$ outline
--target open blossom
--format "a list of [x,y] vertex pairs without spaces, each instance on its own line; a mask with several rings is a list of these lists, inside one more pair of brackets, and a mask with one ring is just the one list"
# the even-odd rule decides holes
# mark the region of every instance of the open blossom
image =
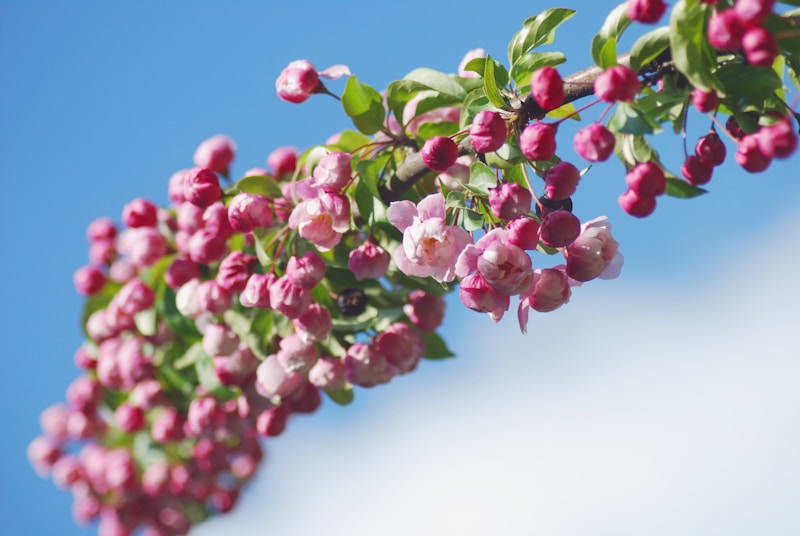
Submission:
[[566,272],[569,277],[581,283],[595,278],[606,279],[616,278],[620,273],[624,257],[618,252],[618,243],[611,234],[611,226],[606,217],[600,217],[583,224],[580,236],[566,248],[565,253],[567,259]]
[[468,245],[458,257],[456,267],[456,275],[464,277],[476,271],[480,274],[484,282],[498,292],[509,295],[518,294],[528,287],[533,275],[531,259],[521,248],[507,241],[508,231],[502,228],[497,228],[488,233],[473,245]]
[[466,231],[458,227],[447,225],[445,219],[445,199],[441,193],[428,195],[415,206],[411,201],[392,202],[387,212],[387,217],[392,224],[403,232],[403,243],[393,251],[393,261],[404,274],[421,277],[432,277],[439,282],[449,282],[455,278],[455,264],[458,256],[465,247],[472,243],[472,238]]
[[526,334],[529,308],[541,312],[551,312],[569,301],[571,291],[568,278],[563,265],[555,268],[539,269],[535,270],[531,285],[521,294],[518,312],[521,333]]
[[388,268],[390,261],[390,256],[385,250],[370,240],[367,240],[357,248],[350,252],[348,262],[348,267],[358,281],[366,279],[378,279],[383,276]]
[[322,251],[327,251],[336,246],[341,240],[343,233],[350,229],[350,203],[348,198],[342,195],[324,192],[319,192],[317,197],[303,201],[296,206],[289,217],[289,226],[293,229],[298,229],[300,236],[313,243]]
[[474,274],[466,277],[460,282],[459,289],[459,295],[462,302],[466,307],[478,312],[488,312],[493,322],[498,322],[509,308],[510,302],[510,295],[498,292],[488,285],[482,277],[478,274]]

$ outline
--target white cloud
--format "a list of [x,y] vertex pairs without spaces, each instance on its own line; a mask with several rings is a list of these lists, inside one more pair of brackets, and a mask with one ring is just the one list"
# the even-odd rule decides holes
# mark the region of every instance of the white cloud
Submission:
[[791,217],[777,224],[770,244],[762,244],[764,251],[781,252],[780,262],[748,267],[741,264],[739,251],[716,252],[719,264],[695,266],[700,272],[656,286],[622,279],[577,289],[572,304],[553,314],[532,316],[528,337],[519,335],[512,317],[495,326],[482,316],[450,309],[449,341],[461,357],[445,363],[425,363],[418,372],[382,388],[357,392],[357,401],[350,409],[327,406],[317,415],[292,421],[283,437],[268,444],[267,462],[235,513],[197,528],[196,535],[429,535],[703,535],[800,534],[800,388],[800,344],[798,340],[800,252],[797,248],[800,219]]

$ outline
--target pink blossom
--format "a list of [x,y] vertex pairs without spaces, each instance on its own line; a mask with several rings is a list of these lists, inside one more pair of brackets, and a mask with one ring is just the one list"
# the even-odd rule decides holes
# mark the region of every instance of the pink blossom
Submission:
[[189,170],[186,174],[184,180],[184,188],[183,195],[186,200],[202,208],[206,207],[219,200],[222,195],[222,191],[219,184],[219,179],[212,169],[196,167]]
[[446,306],[444,298],[440,296],[429,294],[419,289],[412,291],[408,298],[408,303],[403,306],[403,311],[412,323],[422,331],[431,332],[435,331],[441,324],[443,320]]
[[519,216],[525,215],[530,211],[532,200],[532,194],[528,189],[519,184],[513,183],[503,183],[494,188],[489,188],[489,203],[493,213],[500,218],[506,220],[511,220]]
[[169,287],[176,289],[192,279],[200,278],[200,269],[198,264],[188,259],[180,258],[175,258],[165,272],[164,277],[165,281]]
[[250,276],[244,289],[239,297],[241,305],[245,307],[257,307],[267,309],[271,307],[270,302],[270,287],[277,279],[273,273],[268,274],[254,274]]
[[99,240],[113,240],[117,234],[117,229],[113,221],[109,218],[105,217],[101,217],[92,221],[87,228],[87,238],[91,243]]
[[221,314],[231,308],[232,302],[232,294],[213,280],[204,281],[197,286],[197,299],[200,310],[205,312],[209,312],[215,314]]
[[392,202],[387,212],[388,220],[403,233],[403,243],[394,250],[393,259],[398,268],[407,275],[423,277],[432,277],[439,282],[449,282],[455,278],[455,264],[459,254],[467,245],[472,243],[472,238],[466,231],[458,227],[447,225],[445,219],[445,201],[442,193],[428,195],[415,206],[411,201]]
[[297,160],[298,152],[296,148],[292,147],[279,147],[273,151],[267,158],[267,164],[272,170],[275,177],[279,178],[284,175],[294,173],[297,165]]
[[502,228],[497,228],[484,235],[475,245],[468,245],[459,256],[456,265],[456,275],[464,277],[477,270],[484,282],[500,293],[511,295],[518,294],[529,285],[533,274],[530,257],[520,248],[507,241],[508,232]]
[[563,266],[562,267],[535,270],[532,284],[521,296],[518,312],[520,327],[523,334],[527,332],[528,310],[533,309],[540,312],[550,312],[568,302],[571,294],[569,282]]
[[106,282],[106,276],[98,266],[88,265],[80,268],[74,273],[73,282],[78,292],[83,295],[90,296],[97,294],[102,290]]
[[222,175],[227,176],[229,167],[235,156],[237,148],[235,142],[227,136],[219,134],[204,140],[197,148],[194,154],[194,162],[197,167],[202,168],[207,168]]
[[155,227],[140,227],[125,230],[118,238],[118,248],[120,252],[128,256],[132,262],[138,266],[151,266],[160,260],[167,252],[168,246],[164,238]]
[[309,369],[308,378],[309,382],[316,387],[325,390],[337,390],[345,387],[347,376],[347,368],[344,362],[340,359],[329,357],[320,357],[314,365]]
[[276,90],[279,98],[285,101],[295,103],[301,103],[308,99],[311,94],[319,90],[321,83],[317,72],[313,64],[307,60],[297,60],[290,63],[287,67],[283,69],[276,81]]
[[231,201],[228,207],[228,221],[231,228],[236,231],[243,232],[249,232],[257,228],[268,226],[272,221],[272,214],[270,204],[268,198],[262,195],[246,193],[238,193]]
[[334,152],[325,155],[314,168],[312,186],[326,192],[333,193],[340,192],[343,188],[349,184],[352,174],[352,169],[351,165],[352,155],[341,152]]
[[317,197],[302,202],[295,207],[289,218],[288,225],[293,229],[298,229],[300,236],[313,243],[322,251],[328,251],[337,245],[341,240],[343,234],[350,229],[350,200],[343,195],[324,192],[320,192]]
[[403,322],[399,322],[391,325],[378,335],[374,342],[378,351],[384,355],[388,363],[396,369],[398,374],[403,374],[414,370],[425,351],[425,344],[419,333],[413,328]]
[[306,288],[312,288],[318,284],[324,277],[326,268],[324,260],[316,253],[312,251],[308,251],[304,256],[300,257],[292,256],[287,263],[286,270],[286,275],[293,284],[299,287]]
[[286,274],[275,281],[270,287],[270,305],[276,310],[287,317],[294,319],[301,315],[310,305],[312,298],[310,289],[298,287],[291,282]]
[[510,306],[510,295],[498,292],[488,285],[479,274],[474,274],[466,277],[460,282],[459,289],[459,295],[461,300],[464,305],[473,310],[479,312],[487,312],[494,322],[498,322]]
[[275,357],[288,373],[296,372],[305,372],[315,362],[317,355],[312,342],[303,340],[299,335],[295,333],[283,338],[280,343],[280,348]]
[[259,364],[256,372],[257,376],[256,386],[259,393],[263,396],[268,398],[288,396],[296,390],[304,380],[303,375],[299,372],[287,372],[275,355],[271,355]]
[[147,309],[153,306],[155,302],[155,292],[139,278],[135,278],[126,283],[118,292],[110,302],[109,309],[115,309],[126,315],[130,316]]
[[322,341],[329,335],[332,329],[332,319],[330,311],[317,303],[312,303],[303,313],[294,320],[294,324],[296,332],[300,339],[307,343]]
[[184,185],[187,173],[191,170],[187,168],[176,171],[172,174],[168,182],[168,196],[171,201],[175,203],[182,203],[185,201],[184,190]]
[[258,262],[256,256],[244,254],[241,250],[235,250],[223,259],[219,266],[216,281],[222,288],[232,293],[240,292],[244,290],[251,273],[254,269]]
[[350,252],[348,262],[348,267],[358,281],[366,279],[377,279],[382,278],[388,268],[391,258],[389,254],[385,250],[368,239],[357,248]]
[[209,324],[203,333],[202,348],[208,356],[226,356],[235,351],[239,344],[239,338],[228,325],[220,324]]
[[618,243],[611,234],[611,226],[606,217],[600,217],[583,224],[580,236],[565,249],[565,255],[567,259],[566,272],[569,277],[581,283],[595,278],[606,279],[613,279],[619,275],[623,261],[623,257],[618,251]]
[[350,383],[364,387],[373,387],[382,384],[388,383],[397,371],[388,363],[386,356],[373,345],[361,343],[355,343],[348,348],[344,361],[347,368],[347,378]]
[[510,221],[505,228],[507,232],[507,242],[517,246],[524,250],[531,250],[536,249],[539,239],[540,224],[533,218],[523,216]]

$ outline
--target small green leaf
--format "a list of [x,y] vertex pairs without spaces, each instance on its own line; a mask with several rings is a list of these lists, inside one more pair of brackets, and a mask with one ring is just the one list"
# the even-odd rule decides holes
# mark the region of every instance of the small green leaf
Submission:
[[533,49],[539,46],[552,43],[556,28],[575,14],[575,10],[562,8],[551,8],[545,10],[536,16],[528,18],[523,24],[523,28],[513,36],[508,48],[509,64],[513,66],[520,58]]
[[344,388],[336,390],[328,390],[324,392],[328,397],[331,400],[335,403],[340,406],[346,406],[350,404],[354,399],[354,391],[352,386],[346,385]]
[[736,63],[729,63],[720,67],[715,73],[725,89],[726,94],[748,98],[760,103],[764,103],[764,97],[770,95],[782,87],[782,80],[774,70]]
[[627,6],[628,2],[623,2],[611,11],[605,20],[598,34],[593,37],[591,45],[591,50],[593,61],[600,67],[604,69],[613,66],[617,64],[616,53],[616,44],[623,32],[631,23],[627,15]]
[[483,88],[481,87],[469,93],[462,106],[461,111],[459,127],[462,129],[471,124],[472,119],[478,111],[491,108],[491,106]]
[[405,106],[419,91],[428,88],[424,84],[411,80],[398,80],[390,83],[387,88],[387,101],[389,108],[395,115],[398,119],[402,117]]
[[518,59],[511,69],[510,75],[520,87],[526,85],[530,82],[531,74],[538,69],[545,66],[550,66],[554,67],[565,62],[566,58],[564,54],[560,52],[529,52]]
[[581,118],[574,106],[573,103],[567,103],[547,113],[546,115],[548,118],[559,119],[568,118],[579,121],[581,120]]
[[502,109],[507,106],[507,104],[498,87],[495,75],[495,63],[489,55],[486,60],[483,81],[484,79],[484,91],[489,101],[495,106]]
[[343,108],[345,112],[352,120],[357,129],[361,132],[369,135],[374,134],[380,130],[384,123],[386,113],[383,104],[383,98],[375,89],[365,84],[360,83],[355,76],[351,76],[348,80],[341,98]]
[[463,87],[451,77],[441,72],[427,68],[418,68],[407,74],[403,79],[417,82],[440,93],[451,96],[459,101],[463,101],[467,94]]
[[236,187],[240,192],[262,195],[271,199],[278,199],[284,196],[277,182],[271,177],[263,175],[244,177],[237,182]]
[[705,36],[705,23],[707,14],[711,6],[694,1],[681,0],[673,7],[670,18],[670,44],[672,60],[679,71],[695,86],[707,91],[714,89],[720,96],[724,96],[724,88],[717,77],[713,74],[711,66],[716,64],[715,55],[710,49]]
[[460,209],[466,209],[467,207],[465,194],[463,192],[455,191],[451,191],[447,193],[446,202],[446,207]]
[[183,355],[173,362],[173,367],[177,370],[182,370],[195,364],[203,352],[202,345],[199,341],[190,346]]
[[631,49],[630,56],[630,63],[633,70],[638,72],[643,67],[652,61],[669,47],[669,27],[663,26],[649,32],[638,38]]
[[707,193],[707,190],[694,186],[687,182],[679,179],[673,176],[667,176],[667,182],[666,195],[677,198],[689,199]]
[[437,136],[443,136],[448,137],[458,132],[459,128],[459,125],[455,123],[447,121],[438,121],[436,122],[425,122],[420,125],[417,131],[417,137],[421,140],[425,140]]
[[270,266],[274,263],[271,258],[264,248],[262,241],[263,239],[256,236],[254,242],[255,251],[260,264],[265,268]]
[[181,373],[177,371],[170,366],[166,365],[162,365],[155,369],[155,374],[157,378],[162,385],[168,385],[181,393],[185,396],[190,396],[194,390],[193,383]]
[[610,120],[608,126],[611,131],[628,134],[649,134],[654,132],[653,125],[648,121],[646,116],[634,106],[628,103],[620,102],[617,106],[614,114]]
[[464,217],[464,229],[469,232],[475,231],[481,229],[485,223],[483,215],[479,212],[475,211],[471,209],[463,209]]
[[354,317],[332,318],[333,331],[341,333],[356,333],[369,328],[374,322],[378,318],[379,312],[377,308],[368,305],[363,313]]
[[491,168],[481,162],[474,162],[470,167],[470,175],[469,186],[479,190],[484,195],[488,195],[488,189],[497,186],[497,177]]
[[223,318],[225,322],[240,339],[243,339],[251,330],[251,319],[240,313],[232,309],[229,309],[223,313]]
[[354,130],[346,129],[341,132],[336,142],[328,147],[331,149],[342,152],[352,152],[370,143],[371,139],[364,135]]
[[421,334],[425,344],[425,350],[423,357],[427,359],[440,359],[454,357],[455,355],[447,346],[444,340],[435,332],[422,332]]

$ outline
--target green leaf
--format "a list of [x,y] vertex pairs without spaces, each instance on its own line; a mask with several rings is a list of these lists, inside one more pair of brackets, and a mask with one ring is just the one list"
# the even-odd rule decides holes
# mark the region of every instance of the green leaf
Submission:
[[617,58],[616,45],[619,38],[623,32],[631,23],[627,15],[627,2],[623,2],[611,11],[604,22],[598,34],[593,37],[591,45],[591,50],[593,61],[600,67],[604,69],[613,66],[617,64]]
[[336,390],[328,390],[324,392],[328,397],[331,400],[338,405],[343,406],[349,405],[354,399],[354,391],[352,386],[348,385],[343,388]]
[[359,182],[363,182],[373,197],[380,199],[378,184],[380,174],[391,156],[388,152],[373,160],[361,160],[356,165],[356,170],[359,176]]
[[648,121],[646,116],[634,106],[628,103],[620,102],[617,106],[614,114],[609,122],[608,128],[612,131],[620,133],[633,134],[647,134],[655,132],[652,124]]
[[712,72],[712,65],[716,64],[714,53],[710,49],[705,36],[705,24],[707,13],[711,6],[704,4],[700,4],[695,0],[681,0],[673,7],[670,18],[670,43],[672,60],[679,71],[695,86],[707,91],[714,89],[721,97],[725,95],[725,90],[719,80]]
[[284,196],[277,182],[271,177],[263,175],[257,176],[250,176],[242,178],[237,182],[236,187],[240,192],[262,195],[271,199],[278,199]]
[[201,350],[200,354],[195,364],[195,368],[199,383],[207,392],[211,393],[216,397],[223,400],[230,400],[236,398],[238,394],[236,390],[226,387],[221,383],[215,371],[213,360],[214,359]]
[[553,110],[550,111],[545,115],[549,118],[560,119],[565,118],[569,118],[578,121],[582,120],[574,106],[573,103],[567,103]]
[[254,242],[255,251],[260,264],[265,268],[270,266],[274,263],[271,258],[264,248],[262,241],[264,239],[256,236]]
[[162,314],[165,322],[170,329],[177,335],[183,339],[189,341],[199,340],[202,337],[193,320],[182,315],[178,310],[176,304],[176,295],[175,290],[165,285],[162,299],[157,304],[158,312]]
[[464,229],[469,232],[475,231],[481,229],[485,223],[483,214],[477,211],[470,209],[463,209],[464,217]]
[[155,374],[157,378],[162,385],[168,385],[181,393],[185,396],[190,396],[194,390],[193,384],[190,380],[170,366],[166,365],[162,365],[155,369]]
[[763,103],[764,97],[770,95],[782,87],[782,80],[774,70],[735,63],[728,63],[719,68],[716,73],[724,88],[726,94],[753,99],[754,102]]
[[368,135],[374,134],[382,128],[385,118],[385,110],[383,106],[383,98],[375,89],[365,84],[360,83],[355,76],[351,76],[348,80],[341,98],[342,104],[345,112],[352,120],[357,129],[361,132]]
[[470,165],[470,175],[469,186],[480,191],[482,195],[488,195],[488,189],[493,188],[497,186],[497,177],[491,168],[481,162],[477,161]]
[[630,61],[631,67],[634,71],[639,72],[641,68],[651,62],[669,47],[669,27],[663,26],[649,32],[643,35],[636,40],[630,52]]
[[552,43],[557,27],[575,14],[574,10],[562,8],[550,8],[533,17],[526,20],[523,24],[523,28],[513,36],[508,48],[509,64],[513,66],[519,59],[531,50],[539,46]]
[[418,68],[407,74],[403,79],[417,82],[440,93],[451,96],[459,101],[463,100],[467,94],[463,87],[451,77],[441,72],[427,68]]
[[354,317],[332,318],[333,331],[341,333],[356,333],[369,328],[378,317],[380,311],[376,308],[368,305],[363,313]]
[[448,137],[458,132],[459,128],[459,125],[455,123],[447,121],[440,121],[436,122],[427,122],[420,125],[417,131],[417,138],[421,140],[426,140],[432,137],[439,136],[443,136]]
[[225,322],[240,339],[244,339],[251,329],[251,319],[240,313],[232,309],[229,309],[223,313],[223,318]]
[[464,193],[459,191],[451,191],[447,193],[446,202],[446,207],[460,209],[467,209],[466,198]]
[[484,69],[484,91],[489,101],[495,106],[502,109],[507,106],[506,100],[502,95],[498,87],[497,81],[495,77],[495,63],[491,56],[487,56]]
[[666,195],[677,198],[689,199],[707,193],[707,190],[694,186],[687,182],[679,179],[673,176],[667,176],[667,182]]
[[176,370],[181,370],[194,365],[203,353],[202,345],[200,342],[196,342],[187,349],[185,353],[172,364]]
[[462,129],[471,124],[472,119],[478,111],[491,108],[491,106],[483,88],[483,86],[469,93],[462,106],[459,127]]
[[423,357],[427,359],[440,359],[454,357],[455,355],[447,346],[444,340],[435,332],[422,332],[421,334],[425,344],[425,350]]
[[529,84],[532,73],[538,69],[545,66],[556,66],[565,62],[566,58],[564,54],[560,52],[530,52],[519,58],[517,62],[512,66],[510,74],[519,87]]
[[399,119],[403,117],[403,111],[406,105],[419,91],[427,89],[427,86],[419,82],[412,80],[398,80],[390,83],[387,88],[387,102],[390,110],[394,113],[395,117]]

